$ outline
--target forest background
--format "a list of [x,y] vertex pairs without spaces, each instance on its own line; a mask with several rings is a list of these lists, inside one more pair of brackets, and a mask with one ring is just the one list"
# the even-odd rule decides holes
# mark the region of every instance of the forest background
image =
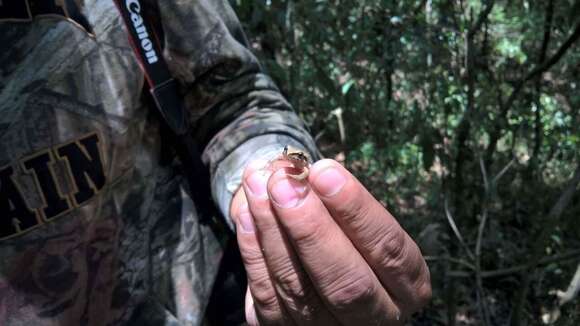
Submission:
[[580,0],[509,1],[449,0],[396,1],[378,0],[231,0],[248,34],[253,49],[312,132],[325,156],[342,161],[396,217],[420,245],[431,269],[434,292],[432,303],[409,322],[415,325],[580,325],[580,302],[577,297],[580,284],[580,114]]

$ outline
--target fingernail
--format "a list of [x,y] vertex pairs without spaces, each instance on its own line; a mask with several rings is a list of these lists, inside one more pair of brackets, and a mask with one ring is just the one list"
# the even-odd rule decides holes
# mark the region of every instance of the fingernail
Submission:
[[254,233],[255,227],[254,229],[254,224],[247,202],[240,207],[239,215],[239,219],[243,233]]
[[285,179],[281,179],[275,183],[272,187],[271,192],[272,199],[274,203],[283,208],[291,208],[297,206],[300,202],[306,195],[308,189],[306,185],[297,181],[293,180]]
[[246,179],[246,183],[249,189],[254,196],[262,198],[267,198],[267,183],[270,175],[271,174],[263,170],[259,170],[254,172]]
[[319,194],[328,197],[336,195],[337,193],[341,191],[346,182],[346,178],[335,168],[328,168],[320,173],[314,181],[313,184]]

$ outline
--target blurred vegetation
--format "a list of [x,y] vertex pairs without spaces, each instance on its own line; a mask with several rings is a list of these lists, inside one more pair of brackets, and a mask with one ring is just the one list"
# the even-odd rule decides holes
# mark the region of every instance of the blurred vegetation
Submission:
[[561,325],[580,325],[580,300],[564,303],[556,290],[567,290],[580,260],[580,114],[580,0],[521,1],[437,0],[410,1],[364,0],[231,0],[243,23],[255,52],[310,128],[325,156],[343,161],[392,212],[419,243],[430,265],[434,290],[433,303],[411,321],[417,325],[518,325],[554,323]]

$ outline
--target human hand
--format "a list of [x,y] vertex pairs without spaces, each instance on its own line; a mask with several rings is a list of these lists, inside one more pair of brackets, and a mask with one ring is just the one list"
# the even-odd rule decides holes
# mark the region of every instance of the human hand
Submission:
[[288,177],[284,168],[274,171],[264,170],[266,162],[253,162],[244,172],[242,188],[235,194],[231,207],[231,215],[236,223],[238,243],[248,276],[248,291],[246,297],[246,318],[249,325],[396,325],[426,304],[431,296],[430,275],[425,262],[416,244],[391,215],[364,187],[361,183],[337,162],[328,159],[319,161],[312,166],[307,180],[299,181]]

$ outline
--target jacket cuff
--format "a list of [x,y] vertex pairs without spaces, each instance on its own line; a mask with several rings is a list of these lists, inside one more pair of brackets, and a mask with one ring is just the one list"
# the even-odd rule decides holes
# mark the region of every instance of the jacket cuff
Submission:
[[[243,143],[222,160],[218,165],[214,173],[211,177],[211,188],[214,201],[225,218],[228,225],[235,232],[235,226],[230,215],[230,207],[233,196],[240,186],[242,181],[242,175],[245,168],[250,162],[257,159],[268,160],[273,160],[282,153],[284,146],[289,145],[298,149],[305,150],[306,146],[293,138],[286,135],[276,134],[268,134],[252,138]],[[310,155],[314,158],[316,156]]]

